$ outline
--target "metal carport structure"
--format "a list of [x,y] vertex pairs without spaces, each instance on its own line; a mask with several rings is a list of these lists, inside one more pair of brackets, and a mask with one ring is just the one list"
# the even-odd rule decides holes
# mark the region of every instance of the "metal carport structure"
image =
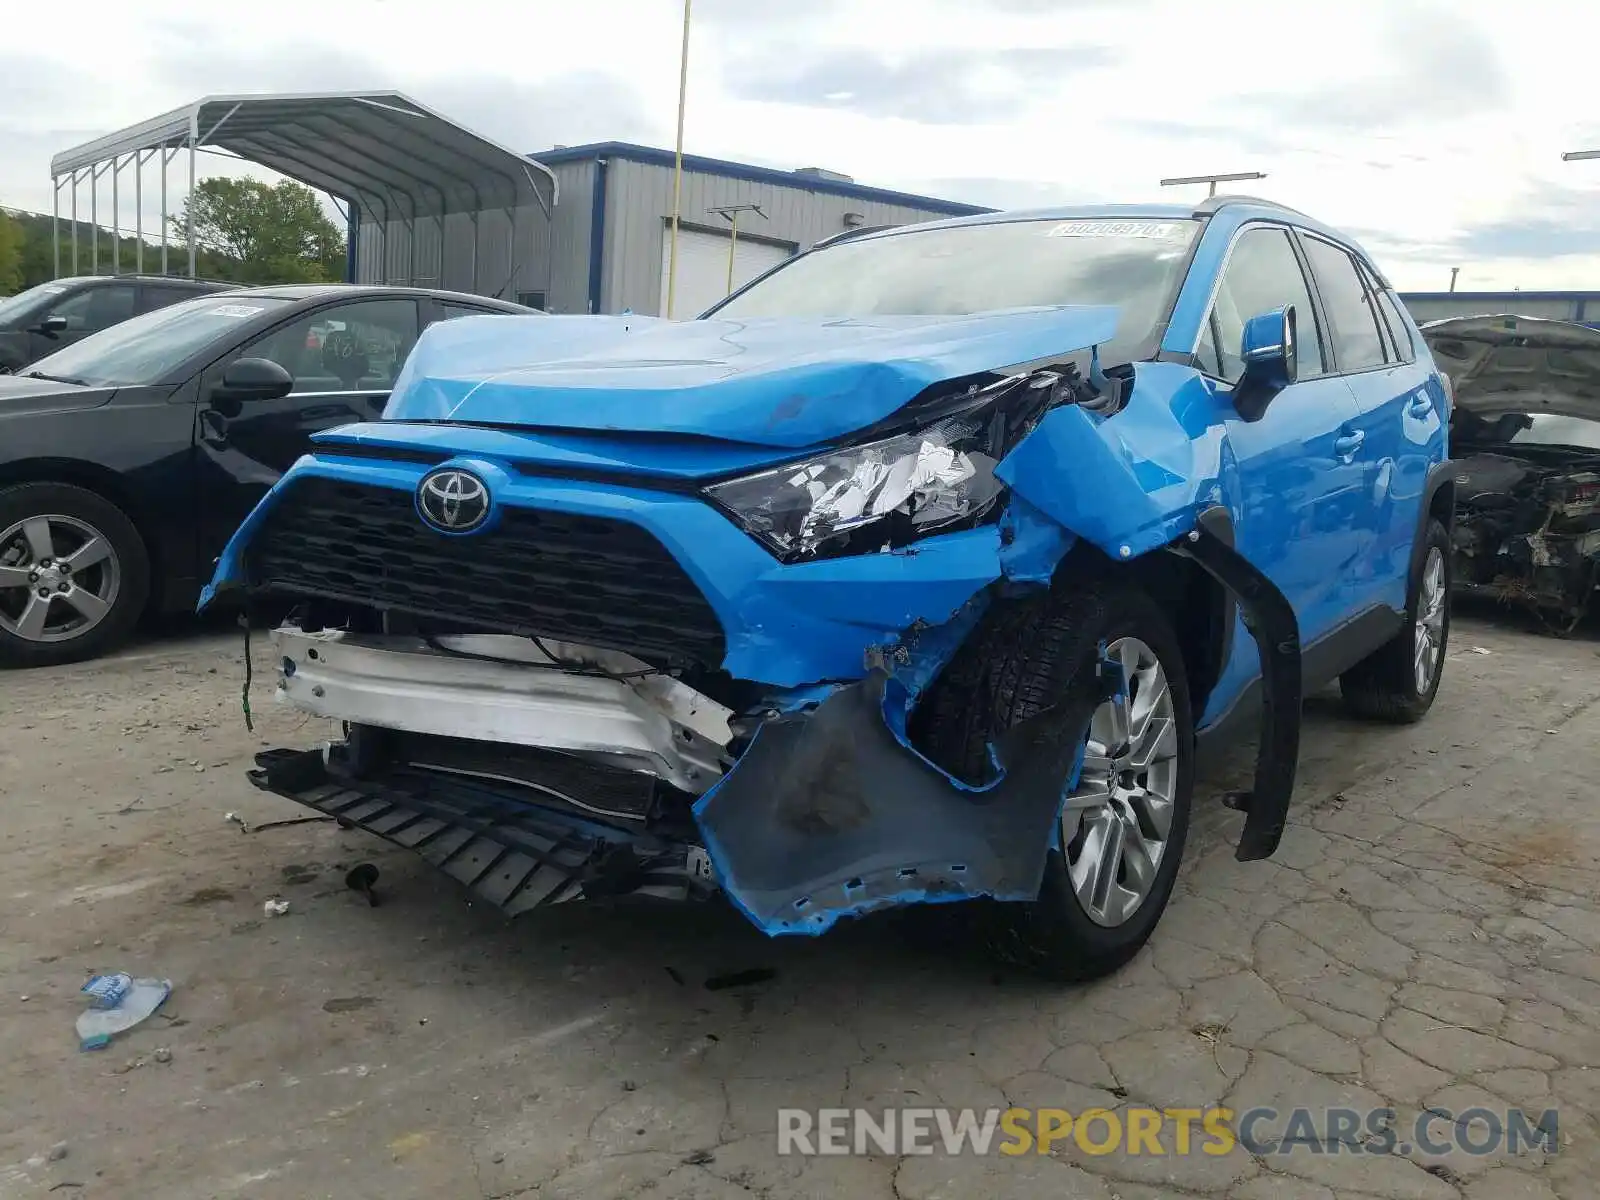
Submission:
[[[558,193],[554,174],[544,166],[462,126],[395,91],[211,96],[63,152],[53,157],[55,274],[61,276],[60,220],[62,187],[70,187],[72,270],[77,273],[78,185],[88,181],[94,269],[98,270],[98,187],[102,174],[111,175],[113,223],[113,271],[121,270],[119,184],[125,168],[134,167],[136,270],[143,270],[143,168],[160,157],[161,271],[167,273],[168,166],[179,153],[187,152],[187,185],[194,190],[197,152],[214,152],[258,164],[344,200],[349,206],[351,279],[355,277],[357,222],[382,230],[380,277],[389,275],[391,229],[406,231],[407,283],[418,282],[419,222],[436,222],[442,248],[446,217],[461,215],[471,223],[471,291],[479,291],[479,217],[485,213],[503,213],[510,227],[507,242],[508,282],[516,274],[517,213],[526,207],[542,213],[546,234]],[[191,217],[185,234],[189,276],[196,272],[196,247]]]

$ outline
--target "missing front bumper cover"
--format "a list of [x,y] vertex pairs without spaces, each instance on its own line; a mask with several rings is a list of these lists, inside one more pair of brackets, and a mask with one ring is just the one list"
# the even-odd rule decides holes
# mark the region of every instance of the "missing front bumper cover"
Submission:
[[984,789],[965,788],[901,744],[882,717],[886,675],[876,671],[865,680],[837,690],[812,713],[773,721],[763,728],[734,771],[696,803],[695,815],[723,888],[752,921],[769,934],[824,932],[841,917],[899,904],[970,899],[1032,900],[1039,891],[1053,828],[1076,778],[1091,714],[1100,699],[1098,681],[1084,681],[1071,699],[1018,725],[995,751],[1003,775]]

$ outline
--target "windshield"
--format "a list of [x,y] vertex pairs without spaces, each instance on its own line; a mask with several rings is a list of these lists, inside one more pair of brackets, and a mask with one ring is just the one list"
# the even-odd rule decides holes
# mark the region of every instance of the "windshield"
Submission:
[[1147,340],[1163,320],[1199,225],[1193,220],[1119,219],[1029,220],[925,229],[845,241],[799,257],[706,315],[717,318],[965,315],[1007,309],[1067,305],[1113,305],[1122,309],[1115,344],[1127,351]]
[[1600,421],[1580,416],[1545,413],[1500,412],[1481,415],[1459,407],[1452,422],[1452,434],[1461,440],[1476,443],[1494,443],[1521,446],[1536,445],[1566,447],[1600,450]]
[[8,326],[17,320],[31,315],[32,310],[45,308],[50,302],[52,297],[59,296],[67,289],[58,283],[44,283],[23,291],[0,302],[0,327]]
[[207,345],[239,328],[239,324],[264,312],[289,304],[288,300],[239,294],[203,297],[178,303],[116,324],[35,362],[23,373],[99,386],[135,386],[153,383]]

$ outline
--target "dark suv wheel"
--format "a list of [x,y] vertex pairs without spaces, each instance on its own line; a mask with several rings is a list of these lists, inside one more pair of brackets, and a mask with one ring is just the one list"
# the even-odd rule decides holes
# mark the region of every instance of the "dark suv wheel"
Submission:
[[149,591],[149,560],[141,537],[123,512],[98,494],[76,486],[52,483],[27,483],[0,490],[0,666],[54,665],[96,657],[123,641],[142,614]]
[[1088,980],[1112,973],[1132,958],[1151,935],[1171,895],[1185,844],[1193,785],[1194,737],[1186,673],[1178,642],[1166,615],[1143,591],[1109,573],[1072,581],[1069,590],[1002,613],[966,645],[929,694],[917,732],[923,751],[957,775],[981,777],[993,738],[1057,701],[1081,673],[1097,671],[1102,655],[1125,670],[1129,691],[1101,705],[1092,719],[1078,785],[1067,798],[1037,900],[1030,903],[994,905],[985,922],[990,945],[1000,957],[1060,980]]

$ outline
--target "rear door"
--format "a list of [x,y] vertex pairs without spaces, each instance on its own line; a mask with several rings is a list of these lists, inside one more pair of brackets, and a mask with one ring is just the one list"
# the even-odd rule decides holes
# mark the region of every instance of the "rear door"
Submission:
[[[1304,231],[1300,234],[1329,322],[1338,371],[1349,388],[1358,413],[1355,426],[1362,439],[1358,453],[1368,547],[1352,574],[1352,601],[1358,608],[1381,604],[1403,609],[1411,549],[1426,470],[1427,425],[1437,429],[1438,419],[1428,395],[1429,370],[1420,365],[1408,329],[1392,330],[1385,308],[1386,294],[1367,265],[1342,247]],[[1420,434],[1424,453],[1420,457],[1405,445],[1412,434]]]
[[1235,529],[1236,547],[1272,580],[1294,606],[1306,645],[1330,631],[1349,614],[1343,584],[1361,555],[1359,476],[1352,459],[1356,411],[1348,386],[1332,370],[1324,331],[1292,237],[1285,226],[1257,223],[1240,230],[1229,253],[1197,350],[1203,370],[1227,388],[1237,383],[1244,368],[1239,354],[1244,323],[1251,317],[1292,304],[1296,308],[1299,363],[1299,380],[1275,397],[1260,420],[1246,422],[1225,405],[1229,443],[1236,457],[1242,506]]
[[[197,436],[201,450],[211,461],[202,477],[204,546],[214,553],[282,473],[308,450],[312,433],[350,423],[376,419],[381,414],[395,379],[419,332],[419,309],[415,298],[378,296],[308,309],[265,332],[208,368],[202,375]],[[210,388],[229,363],[245,357],[269,359],[284,367],[294,379],[293,392],[279,400],[250,403],[233,413],[208,402]]]

